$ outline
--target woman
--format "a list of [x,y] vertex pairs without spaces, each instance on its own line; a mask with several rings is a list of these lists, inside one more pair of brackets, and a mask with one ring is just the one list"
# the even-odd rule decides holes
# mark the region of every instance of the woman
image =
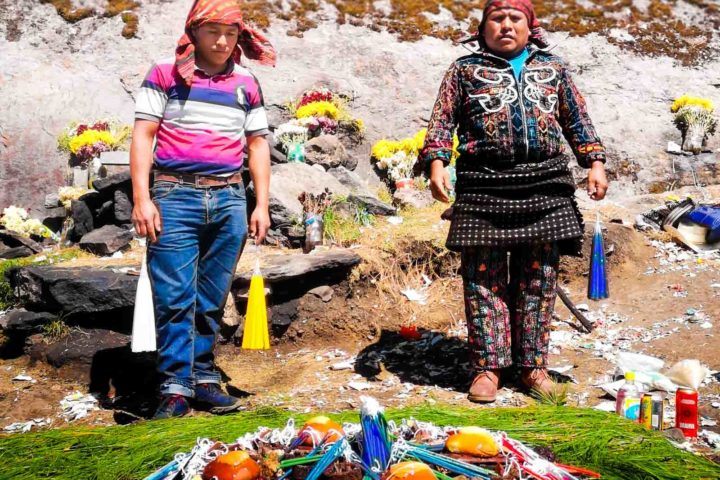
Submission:
[[521,367],[521,380],[529,389],[549,393],[554,385],[546,371],[550,324],[556,296],[556,283],[560,255],[578,255],[583,235],[583,220],[574,199],[575,185],[564,154],[563,134],[581,166],[589,168],[588,193],[595,201],[603,199],[608,185],[604,169],[605,150],[587,114],[585,102],[572,81],[564,61],[548,52],[530,0],[490,0],[486,5],[477,38],[480,47],[477,53],[456,60],[447,72],[440,87],[420,160],[429,172],[433,197],[447,203],[450,180],[445,168],[451,157],[454,131],[459,137],[456,194],[447,248],[461,252],[465,301],[472,363],[476,373],[467,398],[475,402],[493,402],[496,397],[501,369],[512,366]]

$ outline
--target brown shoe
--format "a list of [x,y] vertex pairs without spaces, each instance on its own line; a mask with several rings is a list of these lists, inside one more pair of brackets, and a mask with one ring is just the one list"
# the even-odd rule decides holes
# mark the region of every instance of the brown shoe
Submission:
[[468,397],[469,401],[477,403],[487,403],[494,402],[496,399],[499,382],[499,370],[485,370],[476,375],[469,390]]
[[547,369],[543,368],[523,368],[521,376],[521,379],[524,385],[530,390],[545,394],[549,394],[553,392],[556,385],[549,375]]

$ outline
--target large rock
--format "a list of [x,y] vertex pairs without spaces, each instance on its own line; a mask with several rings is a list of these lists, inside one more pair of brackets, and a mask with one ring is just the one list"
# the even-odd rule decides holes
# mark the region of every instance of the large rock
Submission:
[[78,314],[106,312],[134,306],[138,277],[112,271],[87,268],[63,268],[48,266],[26,267],[11,271],[10,282],[19,300],[30,309]]
[[353,193],[370,193],[366,182],[362,180],[359,175],[343,166],[339,166],[334,168],[329,168],[328,173],[337,179],[342,184],[348,188]]
[[348,201],[364,208],[370,213],[374,215],[389,216],[394,215],[398,212],[396,208],[381,201],[377,198],[371,195],[353,194],[348,197]]
[[11,259],[23,258],[31,256],[35,254],[35,252],[27,247],[23,246],[12,248],[8,248],[1,244],[0,245],[0,259],[10,260]]
[[[355,266],[361,262],[361,257],[349,250],[316,251],[310,254],[275,255],[267,258],[262,268],[262,273],[266,284],[272,287],[271,301],[275,305],[285,302],[290,299],[298,298],[314,288],[320,286],[334,285],[346,279],[351,268]],[[235,289],[239,290],[248,287],[253,271],[248,271],[237,276],[233,284]]]
[[[340,269],[347,269],[358,265],[361,261],[361,257],[352,251],[339,249],[337,250],[321,251],[309,254],[274,255],[267,258],[261,268],[264,280],[270,283],[286,281],[297,281],[309,275],[317,273],[325,273]],[[253,271],[249,271],[239,275],[236,279],[249,284]]]
[[327,169],[342,166],[347,166],[351,159],[342,143],[337,136],[331,135],[321,135],[308,141],[305,145],[305,162],[311,165],[320,165]]
[[298,199],[299,195],[304,192],[320,194],[327,188],[331,193],[347,197],[351,192],[331,175],[303,163],[276,164],[272,168],[272,173],[270,191],[270,212],[273,224],[285,232],[295,223],[302,221],[303,210],[302,205]]
[[131,222],[132,216],[133,204],[128,193],[123,190],[116,190],[114,193],[114,216],[116,221],[120,224],[127,224]]
[[9,248],[14,249],[24,247],[34,253],[39,253],[43,250],[43,246],[31,239],[10,231],[8,230],[0,230],[0,242]]
[[17,309],[7,312],[2,321],[2,330],[9,335],[28,335],[41,332],[44,325],[47,324],[58,318],[56,314],[45,312],[31,312],[24,309]]
[[418,209],[426,208],[432,205],[434,201],[429,190],[420,191],[414,188],[403,188],[395,191],[393,197],[394,202],[400,206]]
[[105,197],[110,197],[113,191],[118,189],[131,190],[131,178],[129,170],[121,173],[112,175],[105,178],[101,178],[97,179],[93,182],[93,186],[99,193]]
[[133,235],[129,230],[113,225],[106,225],[83,236],[79,243],[81,248],[94,254],[104,256],[111,255],[127,247],[133,239]]
[[44,217],[42,223],[52,231],[55,232],[60,232],[66,219],[68,215],[66,208],[62,206],[59,207],[47,208],[44,213]]
[[68,235],[70,240],[77,242],[85,235],[91,232],[94,228],[94,220],[93,213],[87,203],[81,200],[73,200],[71,203],[71,217],[73,221],[73,226]]

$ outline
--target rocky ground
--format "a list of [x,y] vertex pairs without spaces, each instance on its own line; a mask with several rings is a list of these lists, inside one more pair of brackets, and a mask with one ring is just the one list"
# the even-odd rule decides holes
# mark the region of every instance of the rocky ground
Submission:
[[[388,256],[383,246],[407,236],[407,226],[421,239],[415,246],[441,241],[448,225],[438,220],[441,205],[422,212],[404,213],[407,225],[394,225],[381,218],[352,249],[364,260],[348,278],[323,291],[315,291],[298,299],[296,319],[274,339],[270,351],[244,351],[230,337],[218,347],[218,363],[224,374],[227,389],[244,398],[244,408],[275,406],[303,412],[328,412],[357,407],[359,395],[372,394],[388,407],[439,402],[470,406],[465,396],[471,374],[468,363],[460,280],[455,273],[434,274],[444,268],[427,269],[434,281],[426,290],[430,302],[424,306],[410,301],[398,292],[405,288],[422,288],[422,278],[409,270],[392,278],[379,275],[375,262]],[[604,409],[612,399],[599,386],[612,381],[618,352],[641,353],[663,359],[668,367],[680,359],[697,358],[714,372],[700,388],[701,415],[705,430],[715,431],[720,415],[720,385],[717,373],[720,368],[717,344],[720,286],[720,257],[716,253],[699,255],[679,246],[661,233],[642,234],[631,227],[635,213],[663,199],[659,195],[629,199],[625,209],[607,203],[599,207],[607,228],[611,298],[598,302],[585,300],[587,265],[585,260],[567,260],[563,265],[563,286],[596,327],[591,334],[581,332],[578,323],[558,299],[553,326],[550,363],[565,386],[567,404]],[[53,428],[76,424],[108,425],[134,421],[151,414],[154,403],[151,381],[152,358],[135,357],[122,375],[93,376],[92,370],[112,370],[98,353],[84,364],[78,345],[84,337],[97,340],[96,331],[87,326],[73,327],[69,336],[46,345],[42,334],[31,337],[27,355],[0,361],[0,426],[49,418]],[[61,400],[72,392],[98,391],[98,387],[108,395],[101,397],[100,409],[70,424],[62,415]],[[509,372],[498,400],[487,407],[524,406],[536,402],[522,390]],[[122,268],[137,264],[139,252],[135,249],[114,260],[105,260],[106,268]],[[411,342],[399,334],[401,326],[418,325],[423,338]],[[59,266],[99,266],[92,257],[84,257]],[[238,271],[249,271],[254,260],[253,253],[246,254]],[[116,345],[106,332],[101,337],[111,345]],[[444,258],[450,271],[456,259]],[[263,252],[266,262],[274,249]],[[705,192],[716,196],[716,187]]]

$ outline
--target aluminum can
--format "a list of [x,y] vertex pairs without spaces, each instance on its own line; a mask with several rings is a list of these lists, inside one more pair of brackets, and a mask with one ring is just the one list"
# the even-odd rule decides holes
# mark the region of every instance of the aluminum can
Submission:
[[681,388],[676,391],[676,427],[682,431],[686,438],[697,438],[699,418],[698,409],[698,392],[689,389]]
[[653,396],[649,393],[644,393],[641,399],[639,423],[643,425],[646,429],[652,429],[652,420],[653,400]]

